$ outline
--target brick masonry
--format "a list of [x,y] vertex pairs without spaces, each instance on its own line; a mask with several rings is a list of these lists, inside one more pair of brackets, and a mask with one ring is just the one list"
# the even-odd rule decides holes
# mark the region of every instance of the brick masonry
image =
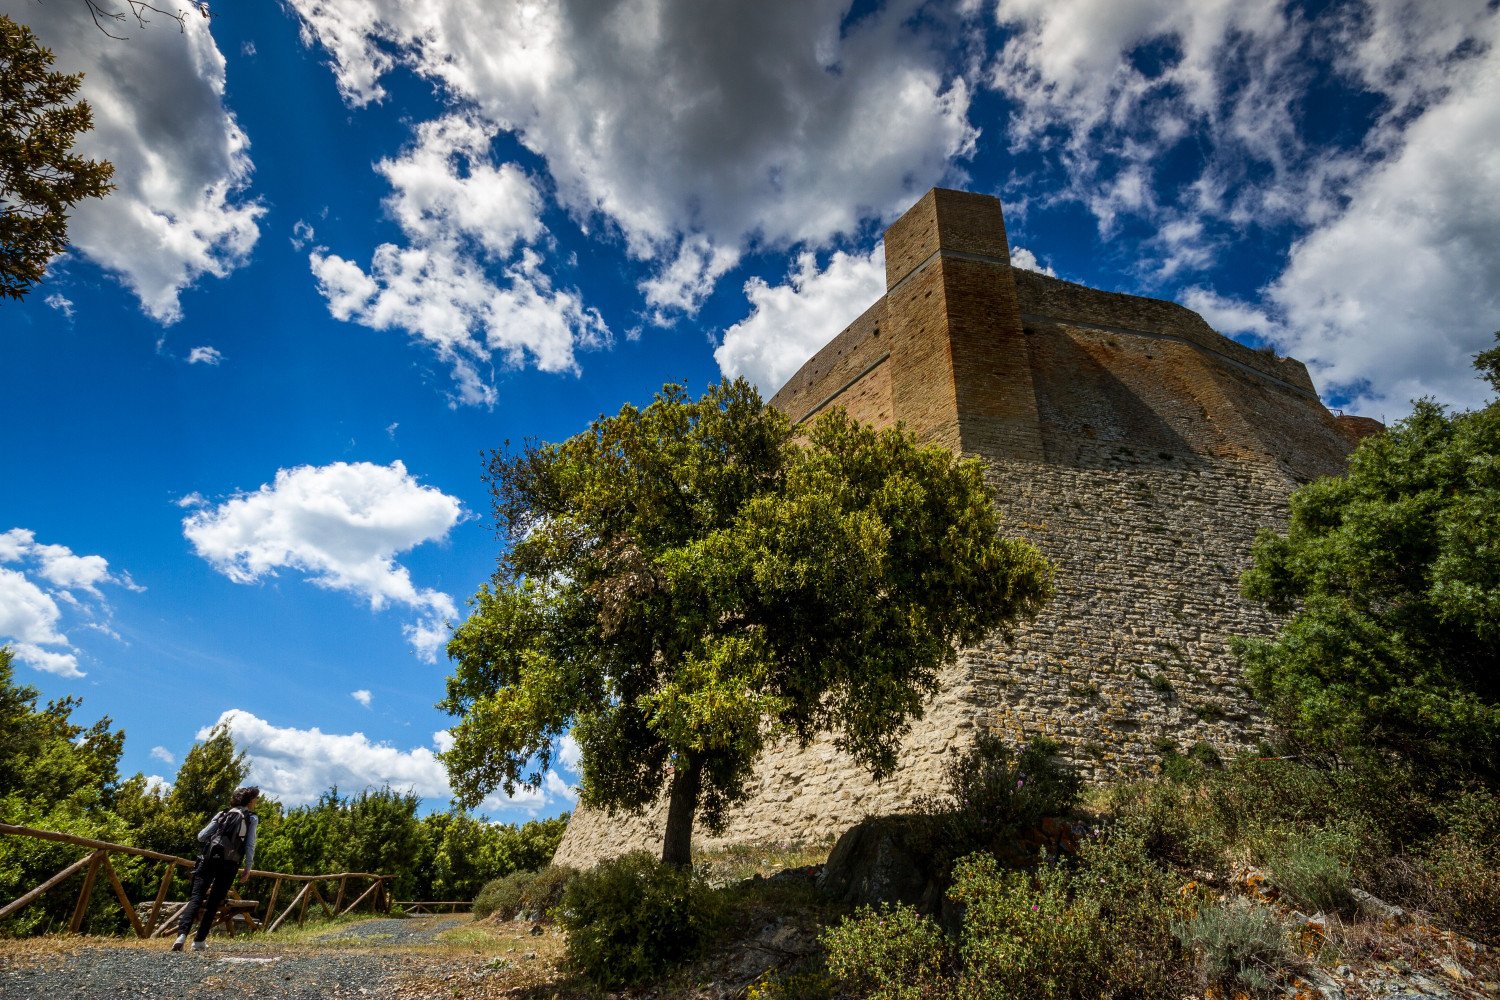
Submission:
[[[1166,746],[1184,749],[1203,741],[1226,753],[1251,746],[1267,731],[1228,646],[1232,636],[1268,634],[1275,622],[1239,595],[1238,583],[1257,531],[1283,525],[1289,493],[1304,481],[1341,471],[1353,444],[1381,426],[1361,417],[1335,417],[1322,405],[1302,363],[1250,349],[1214,332],[1198,315],[1174,303],[1100,291],[1011,267],[999,202],[991,197],[934,189],[886,232],[887,294],[804,365],[770,402],[798,421],[835,406],[880,427],[899,421],[922,437],[982,458],[1006,532],[1033,540],[1057,567],[1057,598],[1008,644],[993,640],[966,652],[905,742],[901,768],[879,784],[824,739],[804,749],[789,744],[768,752],[722,837],[695,832],[697,845],[828,838],[867,816],[900,811],[941,787],[943,766],[981,729],[1057,739],[1088,779],[1102,781],[1152,771]],[[557,862],[583,867],[632,848],[660,849],[664,811],[632,817],[580,809],[558,850]]]

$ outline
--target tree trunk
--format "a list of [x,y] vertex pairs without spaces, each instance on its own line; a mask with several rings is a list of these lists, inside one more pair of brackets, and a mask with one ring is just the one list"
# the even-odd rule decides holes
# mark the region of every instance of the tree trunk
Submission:
[[683,754],[677,757],[670,789],[662,856],[662,863],[685,869],[691,866],[691,844],[692,830],[700,783],[700,772],[695,764]]

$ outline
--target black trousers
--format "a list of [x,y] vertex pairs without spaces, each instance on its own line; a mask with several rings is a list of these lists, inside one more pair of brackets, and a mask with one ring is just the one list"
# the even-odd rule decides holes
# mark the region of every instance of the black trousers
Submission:
[[201,910],[203,916],[194,940],[203,941],[207,938],[219,908],[227,894],[239,869],[238,864],[219,858],[201,858],[195,867],[189,899],[179,918],[178,929],[179,934],[186,934],[191,930],[194,919]]

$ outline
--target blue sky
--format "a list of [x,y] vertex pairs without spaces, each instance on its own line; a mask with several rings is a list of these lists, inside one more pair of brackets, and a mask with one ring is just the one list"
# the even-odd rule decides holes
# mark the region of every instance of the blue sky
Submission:
[[[484,4],[476,0],[287,0],[279,5],[223,4],[212,16],[95,28],[82,0],[0,0],[0,11],[32,26],[66,71],[83,71],[97,126],[80,146],[117,164],[117,192],[75,213],[70,251],[23,303],[0,303],[0,638],[18,651],[18,678],[51,696],[82,695],[86,718],[106,713],[127,730],[125,769],[166,777],[207,726],[227,719],[263,786],[288,803],[386,782],[444,806],[441,641],[498,554],[481,470],[484,450],[530,438],[559,439],[676,379],[698,390],[724,374],[749,376],[768,394],[884,289],[879,232],[931,185],[961,187],[1002,197],[1016,263],[1103,288],[1178,299],[1224,332],[1304,359],[1330,405],[1394,420],[1421,394],[1463,407],[1483,401],[1467,358],[1488,345],[1500,316],[1500,16],[1487,0],[1312,3],[1055,0],[745,3],[711,0]],[[493,817],[513,820],[569,807],[569,754],[542,789],[485,804]]]

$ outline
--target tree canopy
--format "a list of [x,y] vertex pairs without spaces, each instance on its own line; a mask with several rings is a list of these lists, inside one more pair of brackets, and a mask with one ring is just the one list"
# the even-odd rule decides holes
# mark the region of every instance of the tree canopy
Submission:
[[85,101],[72,102],[83,75],[52,72],[53,53],[41,45],[29,28],[0,13],[0,296],[22,299],[43,276],[50,261],[67,247],[67,211],[87,197],[101,197],[110,191],[113,168],[108,162],[87,159],[70,152],[78,134],[92,128],[92,111]]
[[[1262,534],[1243,582],[1245,594],[1291,616],[1275,640],[1250,640],[1239,644],[1255,692],[1293,736],[1321,750],[1392,752],[1429,771],[1500,776],[1500,400],[1477,410],[1450,414],[1432,400],[1419,400],[1411,415],[1383,434],[1365,440],[1351,458],[1347,475],[1315,481],[1293,494],[1287,534]],[[1500,347],[1479,355],[1475,367],[1500,391]]]
[[1031,544],[1003,538],[977,460],[961,460],[896,428],[876,432],[835,411],[799,432],[743,381],[721,383],[693,401],[681,385],[667,385],[644,410],[628,405],[566,441],[492,453],[488,468],[496,516],[511,545],[448,647],[456,663],[442,707],[461,718],[445,762],[461,801],[473,804],[494,788],[539,784],[559,738],[570,730],[581,748],[582,798],[590,806],[637,811],[656,801],[670,773],[664,862],[688,863],[694,815],[719,828],[767,741],[788,733],[804,742],[823,732],[877,776],[893,770],[898,743],[960,648],[1035,613],[1051,592],[1051,568]]

